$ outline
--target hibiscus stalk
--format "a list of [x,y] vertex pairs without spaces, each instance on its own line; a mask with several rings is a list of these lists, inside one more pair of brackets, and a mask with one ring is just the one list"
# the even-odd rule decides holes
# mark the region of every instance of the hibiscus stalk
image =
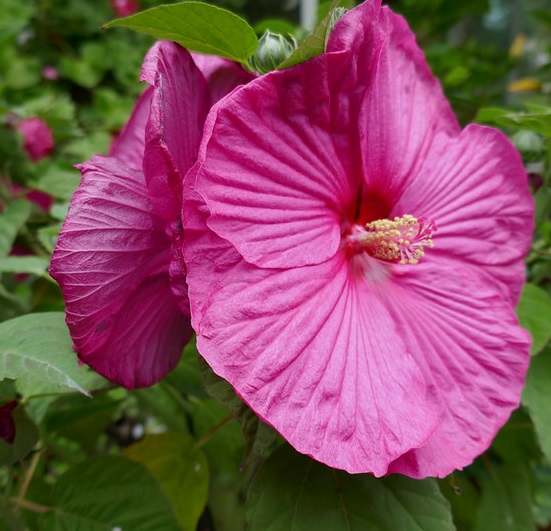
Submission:
[[42,446],[39,444],[36,449],[35,453],[33,455],[28,468],[25,470],[24,475],[23,482],[16,498],[11,498],[12,502],[18,507],[30,508],[35,507],[30,510],[36,510],[40,512],[43,512],[48,509],[44,507],[25,500],[25,496],[38,465],[42,454]]

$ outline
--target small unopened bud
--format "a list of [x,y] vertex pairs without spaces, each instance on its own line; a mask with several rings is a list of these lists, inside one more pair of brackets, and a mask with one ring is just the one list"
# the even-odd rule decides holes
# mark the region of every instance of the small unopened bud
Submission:
[[285,36],[266,30],[259,40],[259,45],[255,54],[250,61],[251,66],[258,72],[262,74],[275,70],[279,64],[288,58],[297,47],[297,41],[290,35]]

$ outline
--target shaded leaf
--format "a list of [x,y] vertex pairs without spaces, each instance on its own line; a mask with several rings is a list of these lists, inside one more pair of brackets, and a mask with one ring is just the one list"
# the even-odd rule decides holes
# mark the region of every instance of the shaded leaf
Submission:
[[215,374],[205,360],[199,355],[198,361],[204,386],[208,394],[218,402],[228,408],[230,412],[241,425],[245,444],[242,466],[245,467],[263,455],[266,450],[275,443],[278,437],[277,432],[270,426],[259,419],[255,414],[236,394],[233,388],[227,381]]
[[551,402],[548,395],[551,384],[551,349],[549,348],[531,360],[531,362],[522,396],[522,402],[527,407],[538,437],[541,449],[549,461],[551,461]]
[[178,527],[167,499],[151,474],[145,467],[126,458],[108,455],[86,459],[60,477],[53,491],[54,506],[51,512],[44,514],[41,519],[40,529],[46,531],[111,531],[115,529],[138,531],[162,530],[175,531]]
[[251,531],[306,531],[314,529],[318,531],[442,531],[454,529],[449,504],[441,493],[435,480],[431,479],[417,481],[404,476],[394,475],[376,479],[371,474],[351,475],[346,472],[332,469],[296,452],[287,445],[279,449],[266,460],[251,486],[247,502],[247,512]]
[[503,531],[535,531],[536,527],[533,519],[530,478],[526,469],[520,464],[511,464],[492,468],[482,483],[482,495],[477,516],[477,521],[474,531],[498,530]]
[[72,349],[72,342],[64,318],[64,314],[60,312],[48,312],[25,315],[0,323],[0,380],[6,378],[15,379],[19,393],[26,397],[40,394],[77,391],[86,394],[104,384],[105,380],[78,363],[76,355]]
[[521,298],[517,308],[517,313],[521,326],[529,331],[532,337],[533,341],[530,353],[534,355],[542,350],[551,338],[551,299],[543,289],[531,284],[526,284],[523,289]]
[[185,531],[195,531],[198,520],[204,509],[207,499],[209,473],[207,460],[202,450],[196,448],[196,441],[186,433],[165,433],[146,436],[143,440],[127,448],[124,453],[129,458],[144,465],[153,475],[171,503],[174,512],[181,527]]
[[12,412],[11,416],[15,424],[15,438],[12,444],[0,439],[0,466],[10,466],[26,457],[34,447],[38,440],[39,435],[37,427],[27,414],[23,405],[19,404]]
[[258,45],[258,41],[255,32],[247,22],[231,12],[205,3],[189,1],[181,3],[156,7],[125,18],[115,20],[105,24],[105,28],[118,26],[127,28],[150,35],[158,39],[171,40],[192,51],[221,56],[243,63],[254,53]]

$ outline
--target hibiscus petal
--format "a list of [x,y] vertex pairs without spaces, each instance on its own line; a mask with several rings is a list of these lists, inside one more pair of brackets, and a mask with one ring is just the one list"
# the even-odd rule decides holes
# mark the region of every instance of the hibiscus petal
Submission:
[[429,252],[481,266],[499,281],[505,295],[515,305],[525,279],[524,268],[524,258],[530,246],[533,227],[533,201],[529,192],[527,178],[519,154],[503,134],[496,130],[482,126],[472,125],[464,130],[459,137],[451,139],[440,137],[434,149],[427,157],[419,171],[418,177],[408,187],[396,205],[392,215],[412,214],[425,216],[435,221],[438,229],[434,237],[435,248]]
[[75,194],[51,262],[50,273],[60,283],[66,303],[67,321],[78,355],[83,361],[108,378],[128,388],[150,385],[163,377],[179,360],[182,348],[191,335],[188,319],[180,313],[170,288],[168,271],[171,255],[171,243],[166,234],[164,223],[153,213],[142,173],[127,168],[111,158],[95,157],[92,161],[81,166],[83,177],[81,185]]
[[188,170],[195,163],[202,134],[203,125],[210,107],[210,100],[205,79],[195,64],[189,52],[173,42],[162,41],[156,43],[149,51],[143,63],[141,79],[154,87],[154,93],[151,104],[150,119],[146,129],[146,143],[143,167],[150,196],[158,215],[170,223],[176,218],[179,213],[182,180]]
[[142,163],[144,154],[145,144],[144,132],[149,116],[153,88],[148,87],[141,95],[136,104],[130,118],[116,139],[112,143],[109,155],[116,158],[128,167],[137,170],[142,170]]
[[[458,123],[443,93],[439,82],[431,73],[423,53],[416,43],[414,35],[403,18],[394,14],[385,6],[377,14],[378,2],[366,2],[343,17],[335,29],[328,44],[328,51],[343,49],[348,50],[350,69],[361,68],[363,64],[373,62],[373,47],[381,46],[376,58],[376,68],[368,88],[365,92],[357,110],[363,169],[366,191],[385,190],[386,199],[396,197],[412,178],[418,174],[418,169],[430,150],[434,137],[439,133],[454,135],[459,133]],[[381,44],[381,32],[385,38]]]
[[221,57],[196,53],[192,53],[193,60],[205,78],[209,89],[211,106],[235,89],[239,85],[245,84],[255,78],[255,74],[245,71],[243,67],[237,63]]
[[412,450],[392,464],[390,471],[416,477],[437,476],[442,477],[469,464],[490,445],[496,433],[519,403],[529,359],[530,337],[519,325],[513,309],[496,288],[478,269],[465,263],[442,258],[430,260],[412,267],[396,268],[394,281],[384,284],[379,295],[397,327],[397,332],[407,345],[422,371],[429,386],[429,399],[438,411],[439,418],[437,427],[427,444],[420,448]]
[[266,75],[250,83],[224,100],[222,105],[209,116],[199,160],[202,164],[198,191],[207,203],[211,215],[208,226],[222,237],[230,240],[247,261],[263,267],[288,267],[320,263],[336,253],[340,240],[340,227],[347,210],[355,207],[360,180],[354,180],[354,150],[350,140],[351,128],[350,104],[346,98],[331,96],[343,92],[352,81],[340,68],[345,66],[338,56],[322,56],[292,69]]
[[186,230],[184,247],[193,320],[199,350],[216,373],[228,380],[243,399],[262,418],[272,425],[298,450],[332,466],[354,472],[371,472],[379,476],[386,473],[389,463],[408,450],[423,445],[434,429],[434,413],[427,401],[424,381],[400,339],[386,310],[365,282],[355,278],[345,257],[340,253],[328,261],[314,266],[291,269],[259,268],[244,261],[232,246],[206,228],[207,211],[188,186],[193,179],[188,174],[185,187],[184,223]]

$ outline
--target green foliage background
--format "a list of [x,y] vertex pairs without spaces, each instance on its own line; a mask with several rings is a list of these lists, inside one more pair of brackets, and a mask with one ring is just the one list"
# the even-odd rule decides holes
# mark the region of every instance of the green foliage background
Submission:
[[[47,272],[49,258],[80,174],[72,166],[108,149],[111,140],[125,122],[142,88],[137,81],[142,59],[153,38],[121,28],[98,29],[115,16],[107,0],[0,0],[0,408],[17,397],[18,404],[12,413],[17,435],[12,445],[0,439],[0,530],[209,530],[226,531],[347,530],[530,530],[551,528],[551,16],[547,0],[394,0],[388,4],[407,18],[462,123],[476,121],[501,128],[521,150],[537,205],[535,239],[527,261],[528,280],[518,311],[520,322],[533,335],[532,362],[521,405],[486,452],[465,470],[444,479],[417,481],[397,476],[379,479],[332,470],[296,453],[236,397],[229,385],[213,374],[191,345],[186,348],[180,364],[164,381],[148,389],[129,391],[117,388],[77,364],[65,324],[61,293]],[[298,26],[298,7],[278,0],[228,0],[215,3],[243,16],[258,30],[291,31],[299,41],[306,36]],[[56,146],[51,156],[32,164],[13,123],[28,117],[42,117],[52,130]],[[39,208],[26,195],[32,190],[45,191],[56,199],[49,213]],[[45,79],[43,68],[55,67],[59,79]],[[155,0],[141,0],[142,10],[162,4]],[[320,21],[329,8],[329,2],[320,5]],[[209,41],[209,28],[203,28],[204,40]],[[25,254],[10,254],[15,247]]]

